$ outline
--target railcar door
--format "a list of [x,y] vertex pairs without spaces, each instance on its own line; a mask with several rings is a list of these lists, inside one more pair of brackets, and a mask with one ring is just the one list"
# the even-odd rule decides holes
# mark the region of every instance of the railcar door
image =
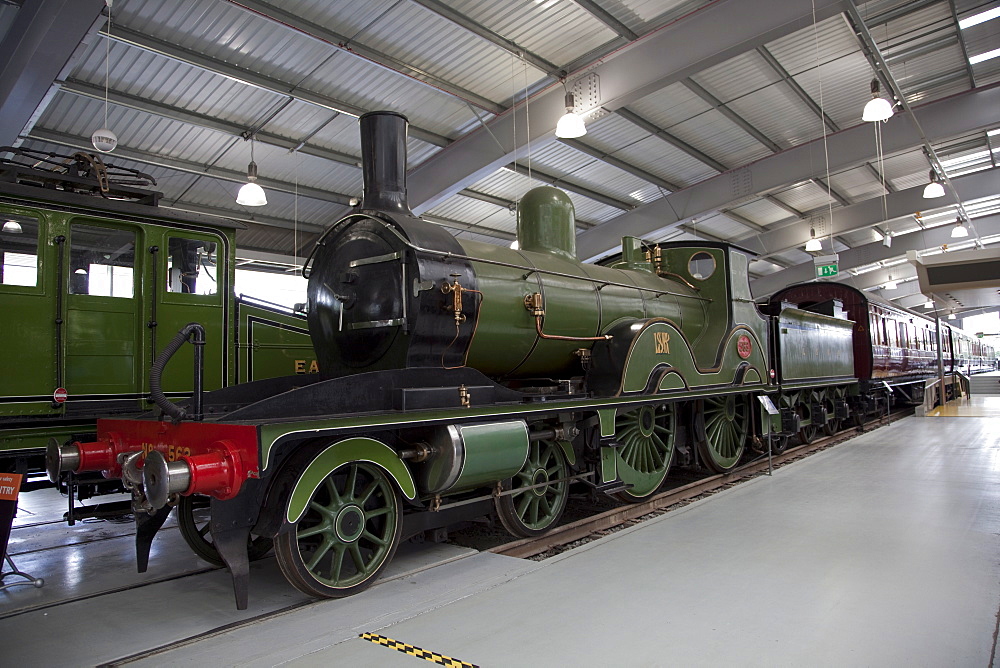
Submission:
[[144,406],[140,403],[141,311],[141,255],[137,256],[136,250],[142,243],[142,228],[136,225],[118,224],[96,219],[77,218],[70,221],[68,239],[64,245],[66,255],[64,282],[60,289],[65,290],[65,387],[68,392],[67,410],[79,409],[104,413],[116,410],[133,410]]
[[[155,277],[151,286],[150,325],[151,356],[154,360],[181,328],[192,322],[200,323],[206,331],[204,390],[214,390],[226,385],[230,351],[227,297],[233,288],[228,284],[227,253],[228,246],[220,236],[209,233],[161,228],[155,252],[146,254],[155,258]],[[188,396],[193,386],[193,347],[185,344],[173,357],[164,372],[162,386],[167,395]],[[152,359],[145,362],[148,374]]]
[[[52,395],[58,384],[55,360],[54,326],[56,316],[53,310],[52,281],[46,280],[44,252],[47,248],[48,225],[40,214],[29,209],[5,208],[0,215],[0,309],[3,321],[0,330],[0,357],[4,365],[0,376],[0,415],[45,414],[51,411]],[[48,268],[49,275],[55,268]]]

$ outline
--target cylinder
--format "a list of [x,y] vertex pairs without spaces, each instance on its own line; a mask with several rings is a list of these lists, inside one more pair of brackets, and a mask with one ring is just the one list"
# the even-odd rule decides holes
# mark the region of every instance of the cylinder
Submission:
[[406,185],[406,142],[408,119],[401,114],[384,110],[363,114],[359,119],[361,140],[363,181],[364,185],[363,196],[360,208],[364,210],[381,211],[413,216],[407,204]]
[[421,491],[432,494],[472,489],[488,485],[510,477],[522,468],[526,460],[529,440],[527,426],[523,420],[471,425],[448,425],[428,431],[423,436],[430,447],[432,454],[426,461],[413,467]]

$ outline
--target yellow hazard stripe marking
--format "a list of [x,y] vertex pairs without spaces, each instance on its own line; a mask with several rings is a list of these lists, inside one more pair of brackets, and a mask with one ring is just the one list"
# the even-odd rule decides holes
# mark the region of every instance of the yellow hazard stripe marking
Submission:
[[403,653],[451,668],[479,668],[477,665],[430,651],[376,634],[367,632],[359,634],[360,638],[398,651]]

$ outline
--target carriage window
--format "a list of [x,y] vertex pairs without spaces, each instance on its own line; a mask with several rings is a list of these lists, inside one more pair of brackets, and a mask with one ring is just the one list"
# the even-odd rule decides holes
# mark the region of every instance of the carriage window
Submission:
[[69,293],[126,298],[133,298],[133,279],[135,256],[135,236],[134,232],[84,225],[74,225],[71,232]]
[[707,252],[699,251],[690,257],[688,268],[689,273],[694,279],[703,280],[710,278],[715,271],[716,267],[715,258]]
[[215,243],[201,240],[171,237],[168,242],[167,267],[167,292],[208,295],[217,294],[218,267]]
[[36,218],[7,214],[3,214],[0,218],[3,222],[0,228],[0,284],[33,287],[37,285],[38,229],[38,222]]

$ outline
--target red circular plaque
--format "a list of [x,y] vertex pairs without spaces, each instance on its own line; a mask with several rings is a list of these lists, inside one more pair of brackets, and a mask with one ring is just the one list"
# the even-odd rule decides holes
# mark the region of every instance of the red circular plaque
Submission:
[[737,352],[741,358],[746,359],[751,355],[753,349],[751,341],[749,337],[745,335],[741,335],[737,341]]
[[53,398],[54,402],[59,403],[65,403],[68,397],[68,391],[64,388],[61,387],[56,389],[53,393]]

